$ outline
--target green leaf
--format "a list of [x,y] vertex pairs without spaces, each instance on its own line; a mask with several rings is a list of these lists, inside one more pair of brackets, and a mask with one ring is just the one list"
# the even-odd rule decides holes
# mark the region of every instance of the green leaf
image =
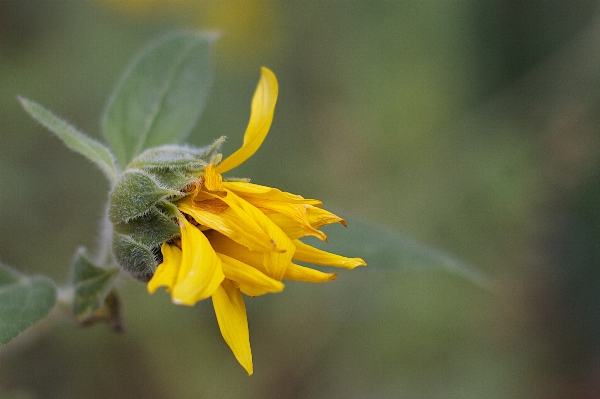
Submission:
[[48,315],[56,303],[56,287],[51,280],[43,276],[36,276],[28,277],[0,263],[0,344],[7,343],[36,322]]
[[105,136],[112,147],[120,164],[124,166],[145,149],[162,145],[179,142],[187,137],[197,122],[204,108],[212,79],[212,70],[210,58],[211,47],[217,35],[197,32],[177,32],[166,37],[152,45],[138,56],[124,75],[110,99],[103,118],[103,128]]
[[416,241],[398,232],[357,220],[345,218],[349,227],[335,226],[330,226],[331,230],[328,233],[328,242],[324,243],[315,239],[308,238],[310,244],[326,251],[349,257],[362,257],[366,262],[369,269],[392,271],[413,269],[438,269],[459,275],[486,289],[490,286],[490,278],[480,269],[445,252]]
[[120,270],[115,268],[109,270],[96,266],[86,257],[84,248],[80,248],[77,253],[73,263],[73,274],[72,283],[74,287],[73,312],[77,322],[82,323],[96,315],[101,310],[105,307],[106,299],[110,292],[114,281]]
[[79,326],[87,327],[99,322],[105,323],[115,332],[122,332],[123,330],[120,307],[120,300],[115,290],[111,290],[107,295],[101,308],[100,308],[89,317],[79,322]]
[[112,184],[116,181],[119,175],[119,171],[111,151],[104,145],[90,138],[44,108],[40,105],[23,97],[17,97],[24,108],[33,118],[55,134],[64,142],[66,146],[84,156],[97,165],[107,177]]

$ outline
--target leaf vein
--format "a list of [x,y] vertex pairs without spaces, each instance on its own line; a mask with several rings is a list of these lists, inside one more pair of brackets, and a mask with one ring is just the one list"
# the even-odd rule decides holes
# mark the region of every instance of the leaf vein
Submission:
[[163,105],[168,92],[176,76],[176,71],[183,66],[185,60],[189,55],[197,44],[197,43],[192,42],[185,47],[185,48],[169,69],[165,82],[151,112],[148,116],[144,129],[141,133],[140,138],[135,149],[134,154],[139,154],[145,146],[149,134],[156,121],[161,109],[161,105]]

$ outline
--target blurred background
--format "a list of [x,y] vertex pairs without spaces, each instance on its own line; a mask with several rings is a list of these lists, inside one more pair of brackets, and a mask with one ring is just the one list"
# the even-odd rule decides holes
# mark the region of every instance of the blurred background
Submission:
[[[45,273],[59,282],[68,281],[70,260],[79,245],[95,250],[108,187],[101,173],[28,117],[14,98],[17,93],[39,102],[90,135],[101,140],[99,121],[106,99],[133,55],[151,40],[174,28],[218,29],[223,34],[214,49],[215,79],[210,101],[190,142],[199,146],[227,134],[226,155],[238,148],[248,119],[250,102],[262,64],[277,73],[280,95],[270,135],[258,153],[234,172],[260,183],[321,200],[343,216],[376,224],[453,254],[487,273],[493,282],[487,290],[453,273],[392,265],[342,272],[334,283],[318,285],[288,283],[284,293],[247,300],[255,374],[248,378],[221,338],[209,300],[190,308],[172,306],[164,291],[149,297],[144,285],[125,277],[120,284],[125,332],[116,336],[104,324],[81,330],[66,318],[38,336],[32,331],[0,349],[0,398],[600,398],[600,23],[597,2],[589,0],[317,1],[269,1],[1,0],[0,9],[0,260],[27,273]],[[336,229],[329,234],[333,246]]]

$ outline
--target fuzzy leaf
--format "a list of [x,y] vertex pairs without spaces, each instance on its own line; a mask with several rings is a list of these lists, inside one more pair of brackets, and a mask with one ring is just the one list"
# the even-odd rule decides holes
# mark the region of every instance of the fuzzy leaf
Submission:
[[207,149],[188,147],[190,146],[170,145],[158,147],[149,149],[134,158],[127,168],[154,169],[182,169],[199,172],[203,170],[208,164],[201,159]]
[[[183,190],[186,186],[195,181],[198,181],[198,173],[191,172],[184,169],[151,169],[147,171],[160,186],[170,190],[177,191]],[[177,197],[184,197],[181,193],[180,195],[174,195],[168,199],[175,201]]]
[[96,313],[105,307],[106,298],[110,291],[113,283],[120,270],[115,268],[109,270],[98,267],[91,262],[86,256],[84,251],[81,247],[76,255],[73,265],[73,277],[72,282],[74,289],[73,309],[75,318],[77,322],[81,323],[95,316]]
[[[149,281],[158,265],[151,247],[134,240],[131,236],[115,232],[113,236],[112,246],[114,255],[120,266],[138,280],[145,282]],[[160,252],[160,247],[155,247],[156,251]]]
[[150,247],[159,246],[164,242],[179,234],[180,232],[179,226],[168,217],[156,208],[152,208],[149,212],[136,218],[132,219],[127,222],[114,223],[114,231],[129,236],[135,241]]
[[36,322],[48,315],[56,303],[56,288],[54,283],[49,279],[43,276],[36,276],[28,277],[0,263],[0,344],[7,343]]
[[17,97],[24,108],[33,118],[55,134],[63,141],[68,148],[79,153],[87,158],[98,166],[106,176],[112,184],[118,179],[119,171],[111,151],[104,145],[99,142],[92,139],[38,104],[23,97]]
[[132,219],[148,212],[157,202],[166,197],[179,195],[180,191],[166,189],[160,186],[158,182],[149,174],[141,170],[133,169],[125,172],[114,187],[110,194],[110,199],[109,214],[110,220],[114,222],[125,221]]
[[157,202],[156,206],[159,210],[162,213],[166,216],[172,219],[180,219],[183,217],[176,205],[169,201],[162,201],[158,203]]
[[212,70],[210,58],[211,46],[217,35],[197,32],[180,32],[170,35],[155,43],[139,55],[124,75],[110,99],[103,118],[103,128],[105,136],[115,152],[119,163],[124,166],[145,149],[178,142],[186,138],[196,124],[204,108],[212,79]]
[[102,322],[106,324],[115,332],[123,332],[123,325],[121,317],[120,300],[115,290],[110,290],[103,301],[103,305],[89,317],[78,322],[79,326],[87,327],[99,322]]

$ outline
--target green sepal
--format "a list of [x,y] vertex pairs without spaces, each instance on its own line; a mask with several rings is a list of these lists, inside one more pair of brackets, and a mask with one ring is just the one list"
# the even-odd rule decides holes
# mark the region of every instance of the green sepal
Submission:
[[222,161],[223,156],[221,153],[217,153],[210,159],[209,163],[211,163],[217,165]]
[[[168,216],[164,214],[155,207],[148,212],[138,217],[125,222],[113,223],[114,231],[121,234],[129,236],[134,241],[142,244],[148,247],[160,246],[164,242],[172,238],[180,233],[179,226]],[[164,207],[164,202],[161,206]]]
[[110,193],[109,218],[113,222],[127,221],[148,212],[152,206],[162,199],[172,196],[181,195],[180,191],[168,189],[160,186],[158,182],[147,172],[137,169],[125,171]]
[[220,162],[223,154],[218,153],[222,145],[226,140],[226,136],[221,136],[213,142],[213,144],[203,148],[203,153],[202,158],[209,163],[214,163],[216,164]]
[[146,282],[150,280],[158,264],[154,251],[158,255],[160,252],[160,247],[151,247],[134,240],[131,236],[115,232],[113,235],[113,240],[112,244],[114,256],[121,268],[130,274],[135,278],[141,281]]
[[49,314],[56,302],[57,292],[55,284],[48,278],[44,276],[26,276],[7,266],[0,263],[0,345],[8,342],[35,323]]
[[[120,325],[120,322],[116,323],[114,317],[119,311],[114,309],[114,303],[107,305],[107,300],[112,289],[113,284],[119,272],[119,268],[105,269],[97,266],[88,259],[83,248],[80,248],[77,253],[73,262],[72,269],[72,284],[74,288],[73,309],[74,316],[76,321],[81,324],[88,325],[93,321],[108,320],[112,326]],[[112,305],[113,311],[107,314],[106,310],[111,308]]]
[[176,169],[159,169],[157,170],[148,171],[148,172],[160,186],[178,193],[169,197],[169,200],[175,201],[180,198],[186,195],[182,190],[191,183],[198,180],[199,173],[194,173]]
[[162,201],[158,203],[157,202],[156,206],[163,214],[172,219],[181,219],[183,216],[175,204],[169,201]]
[[203,170],[208,165],[203,159],[207,149],[203,148],[195,148],[187,146],[170,145],[163,146],[149,149],[136,156],[128,166],[128,168],[151,169],[157,168],[182,169],[199,172]]
[[67,147],[79,153],[87,158],[98,166],[110,181],[111,185],[115,183],[119,175],[119,169],[109,148],[99,142],[92,139],[76,129],[38,104],[23,97],[17,97],[24,108],[33,118],[59,137]]
[[150,46],[138,56],[124,75],[110,99],[102,121],[103,130],[108,142],[112,147],[120,164],[125,165],[145,149],[171,143],[179,142],[187,137],[197,122],[205,106],[207,97],[212,81],[211,47],[217,36],[213,33],[187,32],[178,32],[169,35]]

